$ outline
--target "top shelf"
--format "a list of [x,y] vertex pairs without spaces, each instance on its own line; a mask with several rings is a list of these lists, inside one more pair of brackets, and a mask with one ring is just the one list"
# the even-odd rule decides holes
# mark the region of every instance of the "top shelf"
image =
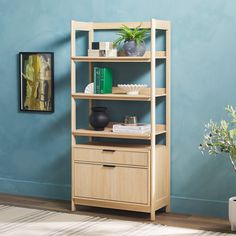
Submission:
[[[140,57],[130,57],[126,56],[110,57],[97,57],[79,56],[72,56],[71,59],[76,62],[80,61],[81,62],[151,62],[151,55],[149,51],[147,52],[146,52],[144,56]],[[156,59],[166,59],[166,52],[164,51],[156,51],[155,56]]]
[[[140,22],[88,22],[72,21],[72,29],[75,30],[85,31],[96,30],[116,30],[123,26],[124,25],[128,26],[130,28],[134,28],[140,25]],[[152,19],[151,21],[146,22],[142,22],[141,24],[141,28],[144,28],[149,29],[154,28],[157,30],[169,30],[170,28],[170,21],[160,20],[156,19]]]

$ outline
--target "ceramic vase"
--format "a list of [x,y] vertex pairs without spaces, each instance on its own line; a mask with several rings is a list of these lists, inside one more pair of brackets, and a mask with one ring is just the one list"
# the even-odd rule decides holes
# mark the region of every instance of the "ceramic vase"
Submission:
[[146,49],[145,42],[141,42],[139,46],[136,45],[135,41],[127,41],[125,42],[124,43],[123,48],[125,52],[126,56],[143,56],[145,53]]
[[109,118],[107,114],[106,113],[107,108],[105,107],[92,107],[92,112],[90,116],[89,121],[91,125],[94,129],[94,130],[99,131],[103,131],[106,126],[107,126],[109,122]]

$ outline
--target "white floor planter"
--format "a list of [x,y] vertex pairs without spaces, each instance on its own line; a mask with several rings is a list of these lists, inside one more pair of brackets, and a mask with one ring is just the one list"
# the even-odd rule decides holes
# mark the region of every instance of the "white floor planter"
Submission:
[[236,197],[233,197],[229,199],[229,220],[231,225],[231,229],[232,231],[236,231]]

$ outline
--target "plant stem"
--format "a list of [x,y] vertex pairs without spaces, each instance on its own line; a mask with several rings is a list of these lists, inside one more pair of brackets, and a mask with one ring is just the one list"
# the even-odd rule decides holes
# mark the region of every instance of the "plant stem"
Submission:
[[231,163],[232,164],[235,171],[236,173],[236,164],[235,164],[231,155],[229,155]]

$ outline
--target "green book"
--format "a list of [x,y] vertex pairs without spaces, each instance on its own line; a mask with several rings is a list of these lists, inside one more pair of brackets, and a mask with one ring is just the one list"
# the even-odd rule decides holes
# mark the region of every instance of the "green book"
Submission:
[[97,94],[107,94],[112,93],[112,72],[110,68],[104,68],[94,67],[94,93]]
[[103,94],[107,94],[112,93],[112,72],[110,68],[100,68],[100,93]]

